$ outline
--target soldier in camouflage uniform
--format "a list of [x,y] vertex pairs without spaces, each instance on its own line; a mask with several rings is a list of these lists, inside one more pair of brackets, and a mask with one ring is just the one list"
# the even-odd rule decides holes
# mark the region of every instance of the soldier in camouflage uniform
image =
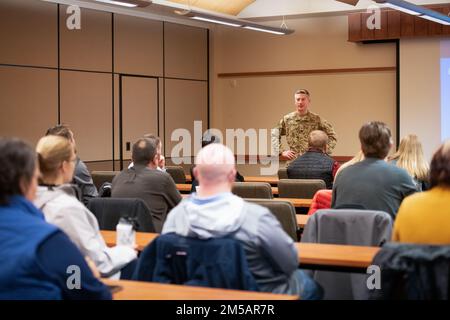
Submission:
[[[309,134],[315,130],[320,130],[325,132],[328,136],[327,153],[330,154],[335,146],[337,141],[335,132],[332,126],[318,115],[311,112],[308,109],[310,102],[310,95],[308,91],[304,89],[295,91],[295,102],[297,110],[284,116],[280,121],[278,125],[273,129],[271,134],[272,146],[280,155],[289,160],[293,160],[294,159],[308,150],[308,142]],[[286,136],[287,143],[290,149],[285,151],[281,151],[281,138],[282,134]]]

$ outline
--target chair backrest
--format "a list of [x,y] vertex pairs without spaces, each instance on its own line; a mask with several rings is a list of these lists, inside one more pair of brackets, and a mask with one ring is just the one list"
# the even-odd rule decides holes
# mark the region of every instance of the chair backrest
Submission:
[[318,190],[327,188],[323,180],[313,179],[280,179],[278,183],[278,192],[280,198],[295,198],[312,199],[314,195]]
[[210,287],[232,289],[257,291],[257,284],[249,269],[244,251],[240,242],[231,238],[211,238],[207,240],[185,237],[172,233],[159,236],[149,245],[142,252],[133,277],[134,280]]
[[233,182],[232,193],[240,197],[245,198],[273,199],[273,196],[271,187],[269,183],[261,182]]
[[102,185],[106,182],[112,183],[113,180],[116,175],[120,173],[120,171],[92,171],[91,175],[95,186],[96,186],[97,190],[101,188]]
[[272,213],[279,221],[283,229],[295,242],[299,241],[298,236],[298,227],[296,217],[296,212],[295,208],[291,202],[285,201],[274,200],[260,199],[247,199],[245,200],[265,207],[269,209]]
[[138,223],[138,227],[137,231],[146,232],[155,232],[154,226],[150,210],[149,209],[143,200],[135,198],[94,198],[89,201],[88,208],[96,217],[98,221],[101,230],[116,230],[116,227],[121,217],[127,216],[136,219]]
[[186,176],[184,172],[183,167],[179,166],[166,166],[166,172],[171,175],[171,176],[176,184],[186,184]]
[[[380,211],[347,209],[323,209],[310,216],[303,232],[301,241],[305,242],[368,246],[380,246],[391,238],[392,228],[392,219],[388,213]],[[314,279],[321,284],[324,289],[325,294],[324,299],[364,299],[367,297],[366,282],[368,275],[364,274],[361,275],[342,272],[314,271]]]
[[284,179],[288,179],[287,170],[287,168],[280,168],[278,171],[278,176],[279,180]]

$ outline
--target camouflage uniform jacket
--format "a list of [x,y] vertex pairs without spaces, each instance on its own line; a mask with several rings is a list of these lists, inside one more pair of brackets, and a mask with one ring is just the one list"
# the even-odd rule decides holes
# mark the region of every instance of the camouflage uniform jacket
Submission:
[[319,115],[308,111],[306,115],[301,116],[295,111],[284,116],[276,127],[271,132],[272,147],[279,151],[278,153],[281,154],[281,136],[285,135],[290,149],[291,150],[298,154],[302,154],[308,150],[308,138],[310,133],[315,130],[322,130],[327,134],[329,139],[327,152],[330,154],[335,146],[337,141],[335,132],[332,126],[325,120],[321,119]]

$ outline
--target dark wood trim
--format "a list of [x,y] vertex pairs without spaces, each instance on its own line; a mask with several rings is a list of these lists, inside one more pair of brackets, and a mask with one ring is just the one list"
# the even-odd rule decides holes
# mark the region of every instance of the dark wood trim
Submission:
[[[439,36],[444,37],[449,35],[450,27],[415,16],[410,15],[405,13],[390,9],[382,9],[381,14],[381,29],[377,30],[372,30],[367,28],[366,23],[367,19],[371,14],[366,12],[348,13],[348,40],[351,42],[366,42],[376,40],[382,40],[408,38],[426,37]],[[424,7],[446,15],[450,12],[450,4],[438,4],[436,5],[427,5],[422,7]]]
[[[247,164],[251,161],[254,162],[258,162],[261,160],[266,161],[272,158],[272,156],[268,155],[267,156],[259,155],[235,155],[235,158],[242,157],[245,159],[245,163]],[[354,157],[352,156],[332,156],[333,159],[340,163],[343,163],[348,161],[352,159]],[[280,156],[279,158],[278,156],[279,161],[284,161],[288,159],[286,159]],[[172,157],[166,157],[167,160],[172,159]],[[193,162],[194,158],[192,155],[191,159]]]
[[218,76],[219,78],[242,77],[268,76],[296,75],[317,74],[323,74],[346,73],[371,72],[390,71],[395,71],[397,67],[393,66],[391,67],[374,67],[352,68],[323,69],[297,70],[272,71],[252,72],[226,73],[219,73]]

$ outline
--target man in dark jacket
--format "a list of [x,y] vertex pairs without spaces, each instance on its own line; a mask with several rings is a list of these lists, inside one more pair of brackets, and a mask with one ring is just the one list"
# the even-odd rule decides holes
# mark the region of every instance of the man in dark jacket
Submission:
[[331,189],[335,175],[339,167],[339,163],[332,158],[326,153],[327,149],[328,137],[326,133],[320,130],[315,130],[310,133],[308,141],[308,149],[304,154],[300,156],[289,165],[287,169],[287,174],[290,179],[320,179],[325,182],[327,189]]
[[170,210],[178,204],[182,198],[176,187],[175,183],[169,174],[157,169],[161,154],[161,150],[156,140],[151,138],[141,138],[133,145],[132,152],[132,158],[134,166],[119,173],[113,180],[111,194],[111,198],[140,198],[146,203],[151,212],[156,233],[160,233],[165,220]]

